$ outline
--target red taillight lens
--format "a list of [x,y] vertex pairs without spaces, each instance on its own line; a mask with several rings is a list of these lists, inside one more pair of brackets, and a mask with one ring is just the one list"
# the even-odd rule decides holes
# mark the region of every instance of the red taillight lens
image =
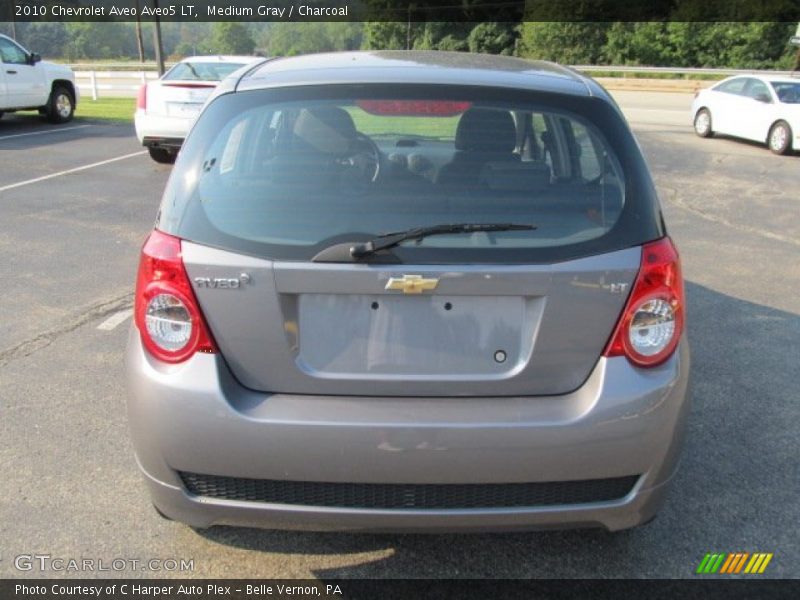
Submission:
[[137,94],[136,105],[136,109],[146,110],[147,106],[147,84],[143,84],[139,89]]
[[135,322],[146,350],[156,358],[165,362],[174,363],[182,362],[197,352],[214,353],[216,349],[192,289],[182,260],[180,239],[156,230],[149,237],[142,248],[136,286],[135,301]]
[[651,367],[663,363],[675,350],[682,334],[684,325],[685,300],[679,256],[670,239],[666,237],[643,246],[640,269],[623,312],[604,352],[604,356],[626,356],[633,364],[643,367]]

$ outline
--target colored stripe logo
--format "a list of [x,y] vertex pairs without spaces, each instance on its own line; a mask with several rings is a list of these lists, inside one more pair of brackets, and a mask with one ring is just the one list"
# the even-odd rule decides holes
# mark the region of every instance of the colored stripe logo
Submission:
[[757,553],[738,552],[734,553],[706,553],[696,570],[696,574],[762,574],[773,557],[773,553]]

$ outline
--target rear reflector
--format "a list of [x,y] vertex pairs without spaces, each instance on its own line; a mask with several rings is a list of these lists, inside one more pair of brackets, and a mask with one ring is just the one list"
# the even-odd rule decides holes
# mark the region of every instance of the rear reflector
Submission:
[[458,115],[470,108],[471,102],[415,100],[361,100],[356,103],[362,110],[374,115],[393,116],[417,116],[448,117]]
[[666,237],[658,241],[645,244],[642,249],[641,266],[629,298],[603,355],[608,356],[624,356],[635,365],[642,367],[652,367],[662,363],[672,355],[680,339],[684,326],[685,298],[679,256],[670,239]]
[[171,363],[182,362],[197,352],[214,353],[216,349],[194,294],[182,260],[180,239],[155,230],[151,234],[142,248],[135,295],[135,322],[146,350],[157,359]]
[[146,110],[147,106],[147,83],[140,86],[137,94],[136,105],[136,109]]

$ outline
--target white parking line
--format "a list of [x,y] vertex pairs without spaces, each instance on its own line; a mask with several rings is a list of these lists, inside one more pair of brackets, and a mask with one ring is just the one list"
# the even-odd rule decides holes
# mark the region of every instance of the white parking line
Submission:
[[98,330],[111,331],[132,316],[133,308],[120,311],[112,315],[100,324],[97,328]]
[[54,173],[36,178],[8,185],[0,187],[0,192],[2,192],[43,181],[69,174],[101,166],[141,155],[148,152],[144,150],[133,153],[82,166]]
[[3,140],[22,137],[28,136],[41,135],[51,133],[55,133],[79,129],[93,126],[89,124],[83,124],[85,125],[80,125],[47,130],[1,136],[0,137],[0,141]]

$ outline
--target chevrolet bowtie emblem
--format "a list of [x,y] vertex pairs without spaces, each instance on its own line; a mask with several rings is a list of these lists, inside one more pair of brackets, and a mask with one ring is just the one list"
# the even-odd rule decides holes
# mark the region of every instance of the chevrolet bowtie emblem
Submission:
[[393,277],[389,279],[385,287],[386,290],[400,290],[405,294],[421,294],[423,291],[436,289],[439,281],[437,278],[424,278],[419,275],[404,275],[401,277]]

